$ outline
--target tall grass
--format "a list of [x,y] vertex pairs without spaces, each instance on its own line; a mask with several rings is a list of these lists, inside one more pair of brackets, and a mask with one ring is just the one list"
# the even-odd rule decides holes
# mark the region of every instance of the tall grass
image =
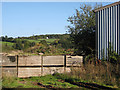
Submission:
[[68,74],[73,77],[73,76],[82,80],[93,82],[94,82],[98,83],[112,86],[117,87],[119,87],[120,89],[120,64],[112,64],[109,62],[103,62],[99,65],[96,65],[92,63],[90,63],[92,64],[88,63],[83,66],[79,67],[73,67],[71,68],[71,72]]

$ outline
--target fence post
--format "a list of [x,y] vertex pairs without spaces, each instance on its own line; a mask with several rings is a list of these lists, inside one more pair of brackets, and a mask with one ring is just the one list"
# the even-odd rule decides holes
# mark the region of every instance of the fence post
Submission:
[[41,75],[43,75],[43,55],[41,55]]
[[64,72],[66,72],[66,55],[64,55]]

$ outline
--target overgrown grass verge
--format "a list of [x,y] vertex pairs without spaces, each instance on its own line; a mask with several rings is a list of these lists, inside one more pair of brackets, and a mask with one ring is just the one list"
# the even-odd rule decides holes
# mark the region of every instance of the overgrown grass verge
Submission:
[[2,87],[5,88],[39,88],[39,87],[34,85],[30,82],[25,81],[18,78],[12,77],[5,77],[3,78]]
[[53,89],[58,88],[77,88],[81,89],[79,88],[84,89],[116,89],[112,86],[111,86],[104,84],[94,82],[90,81],[86,81],[81,79],[74,76],[68,75],[68,73],[61,74],[57,73],[53,75],[49,75],[38,77],[22,78],[8,77],[4,77],[3,80],[2,84],[3,88],[55,88]]
[[79,88],[79,86],[71,84],[68,82],[64,82],[63,80],[59,79],[58,79],[52,75],[47,75],[45,76],[38,77],[24,78],[20,78],[8,77],[4,77],[3,79],[3,83],[2,84],[3,88]]
[[93,63],[89,63],[79,67],[71,67],[71,71],[70,73],[60,74],[55,74],[56,77],[72,84],[79,85],[84,87],[89,86],[93,88],[94,87],[100,89],[98,88],[103,89],[107,89],[105,88],[110,89],[108,88],[112,89],[112,88],[114,89],[119,88],[120,90],[120,65],[118,64],[112,64],[108,62],[103,62],[99,65],[94,65]]
[[71,67],[71,72],[67,73],[60,74],[58,73],[52,75],[48,75],[39,77],[23,78],[5,77],[3,79],[3,84],[2,82],[3,88],[80,88],[85,89],[83,88],[92,89],[120,89],[120,65],[112,65],[114,64],[104,62],[99,65],[89,64],[84,65],[80,67]]
[[66,82],[68,82],[74,85],[75,85],[86,88],[91,89],[118,89],[113,86],[108,85],[101,83],[96,82],[88,80],[83,80],[79,78],[75,77],[77,76],[72,76],[68,73],[64,74],[60,74],[56,73],[58,74],[53,75],[59,79],[61,79],[65,81]]

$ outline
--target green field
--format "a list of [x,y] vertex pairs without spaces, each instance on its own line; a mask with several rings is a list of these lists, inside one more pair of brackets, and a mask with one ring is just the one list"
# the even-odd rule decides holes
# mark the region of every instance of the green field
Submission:
[[[39,42],[43,40],[44,40],[49,44],[58,39],[40,39],[36,40],[28,39],[23,39],[31,42],[39,43],[37,42]],[[3,47],[6,43],[8,46],[12,46],[14,43],[2,41],[0,41],[0,45],[2,42]]]
[[11,46],[15,43],[7,42],[0,41],[0,45],[2,43],[3,46],[7,44],[9,46]]
[[8,42],[6,42],[0,41],[0,43],[2,46],[1,45],[2,49],[2,52],[8,52],[13,50],[13,47],[12,47],[14,43]]
[[39,39],[35,40],[29,39],[25,39],[23,40],[28,40],[28,41],[37,43],[43,40],[44,40],[49,44],[55,41],[56,40],[58,39]]
[[[12,47],[15,45],[13,44],[17,44],[15,43],[3,41],[0,41],[0,45],[1,44],[0,46],[2,47],[2,51],[5,52],[11,51],[16,49]],[[48,43],[46,44],[49,44],[55,41],[56,40],[58,39],[39,39],[35,40],[29,39],[23,39],[29,41],[29,42],[33,42],[38,43],[43,40],[44,40]],[[3,46],[1,46],[1,45],[2,45]],[[24,46],[24,45],[23,44],[23,46]]]

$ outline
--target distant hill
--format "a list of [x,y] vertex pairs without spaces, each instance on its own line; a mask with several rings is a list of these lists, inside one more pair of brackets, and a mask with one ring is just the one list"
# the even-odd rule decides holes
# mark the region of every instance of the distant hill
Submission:
[[54,55],[69,54],[73,53],[72,44],[69,37],[71,36],[68,34],[47,34],[45,35],[35,35],[27,37],[19,37],[15,38],[11,37],[3,36],[0,38],[0,43],[2,43],[2,52],[8,52],[6,53],[10,52],[9,53],[13,52],[13,51],[17,53],[17,52],[25,54],[25,53],[36,54],[40,53],[44,53],[44,55]]
[[59,39],[65,36],[69,36],[69,34],[48,34],[44,35],[35,35],[27,37],[19,37],[17,38],[28,39]]
[[5,42],[9,41],[8,42],[12,39],[18,39],[16,38],[21,39],[31,39],[35,40],[40,39],[60,39],[64,37],[69,37],[69,34],[48,34],[44,35],[35,35],[27,37],[19,37],[15,38],[6,36],[2,36],[0,37],[0,41],[7,41]]

